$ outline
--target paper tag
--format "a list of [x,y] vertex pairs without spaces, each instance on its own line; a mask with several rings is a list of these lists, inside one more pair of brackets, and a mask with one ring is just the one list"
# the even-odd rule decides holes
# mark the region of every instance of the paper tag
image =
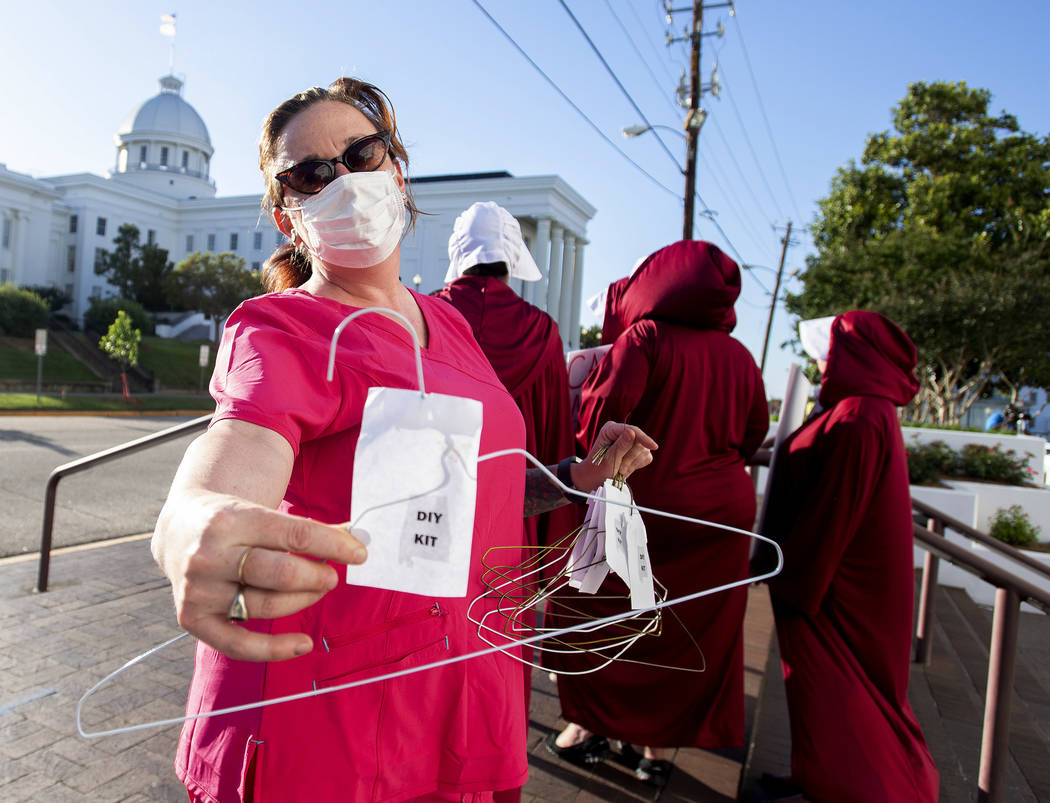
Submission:
[[623,579],[627,584],[630,580],[628,550],[626,535],[627,517],[630,510],[625,504],[630,504],[631,500],[628,490],[615,487],[611,480],[607,480],[603,488],[605,498],[613,502],[619,502],[624,504],[606,504],[604,518],[606,560],[611,570]]
[[626,530],[630,577],[631,607],[636,610],[652,607],[655,603],[655,596],[647,545],[647,537],[645,527],[640,514],[637,510],[630,510]]
[[354,461],[351,496],[351,523],[369,533],[368,558],[362,565],[348,567],[347,583],[437,597],[464,597],[467,590],[475,511],[477,463],[482,422],[482,404],[475,400],[439,394],[420,395],[418,391],[375,387],[368,389]]

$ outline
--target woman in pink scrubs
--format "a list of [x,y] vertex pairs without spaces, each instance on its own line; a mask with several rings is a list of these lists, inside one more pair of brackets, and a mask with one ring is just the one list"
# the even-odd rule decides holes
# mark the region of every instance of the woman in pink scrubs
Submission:
[[[210,387],[218,405],[209,430],[188,448],[152,538],[154,556],[172,582],[178,624],[199,638],[188,715],[364,679],[485,648],[466,616],[468,602],[483,592],[480,559],[490,547],[521,545],[523,513],[541,512],[567,500],[518,456],[480,463],[469,586],[465,598],[440,598],[347,585],[346,573],[368,559],[364,545],[343,525],[350,517],[350,477],[368,387],[416,387],[412,338],[399,322],[381,314],[361,317],[341,335],[333,383],[324,378],[330,339],[337,325],[353,310],[378,305],[406,316],[421,344],[426,390],[475,399],[484,405],[481,454],[525,444],[522,417],[477,345],[465,320],[448,304],[411,291],[399,282],[399,247],[406,216],[415,217],[406,177],[407,157],[386,95],[372,85],[344,77],[327,88],[312,88],[283,102],[264,122],[259,155],[266,182],[265,207],[288,239],[267,263],[268,294],[243,303],[227,322]],[[487,801],[497,792],[522,786],[527,775],[520,663],[499,653],[394,679],[293,702],[185,722],[176,759],[176,771],[194,801]],[[609,423],[595,445],[610,445],[605,460],[560,464],[561,475],[583,491],[649,463],[654,442],[635,428]]]

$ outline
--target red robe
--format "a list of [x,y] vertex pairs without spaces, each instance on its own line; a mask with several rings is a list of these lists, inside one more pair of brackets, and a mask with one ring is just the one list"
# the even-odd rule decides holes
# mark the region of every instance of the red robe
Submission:
[[[766,436],[770,421],[760,373],[747,349],[728,334],[736,324],[733,304],[741,288],[738,266],[708,242],[682,241],[656,252],[617,290],[615,317],[627,327],[584,385],[578,440],[588,447],[605,421],[625,421],[639,426],[660,444],[651,465],[633,475],[628,483],[639,504],[750,530],[755,517],[755,493],[744,464]],[[629,660],[706,670],[695,673],[619,661],[593,674],[558,676],[563,717],[598,733],[642,745],[720,747],[744,744],[744,704],[742,627],[747,591],[742,587],[664,610],[662,635],[642,637],[622,656]],[[747,577],[750,540],[746,536],[644,514],[653,574],[672,598]],[[625,610],[580,593],[572,602],[594,616]],[[595,664],[585,653],[561,657],[560,667],[576,671]],[[601,596],[623,586],[613,577],[598,591]]]
[[[522,413],[526,428],[526,450],[549,466],[563,458],[575,454],[569,399],[567,368],[558,326],[550,315],[520,298],[510,287],[495,277],[463,276],[450,283],[437,294],[453,305],[467,320],[483,352]],[[573,508],[562,508],[545,515],[525,518],[527,542],[530,547],[555,541],[577,526],[578,513]]]
[[907,698],[913,609],[912,517],[906,457],[896,410],[912,398],[919,387],[913,373],[917,353],[907,335],[889,320],[874,312],[854,311],[838,316],[833,324],[828,362],[819,397],[823,410],[800,427],[780,447],[767,517],[767,534],[781,543],[784,553],[784,571],[770,582],[785,678],[792,737],[792,776],[811,801],[936,801],[939,777]]

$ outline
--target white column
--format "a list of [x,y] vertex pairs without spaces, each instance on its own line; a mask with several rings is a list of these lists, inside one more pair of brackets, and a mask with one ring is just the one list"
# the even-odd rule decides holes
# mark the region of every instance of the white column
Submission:
[[572,291],[574,279],[575,268],[576,236],[570,232],[566,232],[564,242],[562,275],[560,285],[561,289],[558,314],[557,318],[560,332],[563,343],[563,347],[567,347],[571,339],[571,317]]
[[545,309],[557,320],[559,312],[561,289],[562,262],[564,254],[563,241],[563,227],[555,222],[551,227],[550,252],[550,259],[546,303]]
[[572,292],[570,334],[568,345],[568,349],[578,349],[580,345],[580,318],[582,299],[583,260],[586,242],[580,239],[576,244]]
[[549,265],[551,222],[548,218],[541,218],[536,220],[536,233],[531,252],[541,274],[541,280],[526,283],[526,292],[524,296],[526,300],[542,309],[546,309],[547,285]]

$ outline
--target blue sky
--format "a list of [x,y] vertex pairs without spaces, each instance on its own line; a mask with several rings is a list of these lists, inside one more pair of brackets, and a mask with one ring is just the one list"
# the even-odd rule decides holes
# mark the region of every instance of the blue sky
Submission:
[[[0,42],[6,68],[0,72],[0,160],[10,169],[38,176],[87,171],[104,175],[115,163],[113,135],[127,115],[158,91],[157,78],[168,72],[169,42],[158,32],[161,13],[178,14],[174,70],[186,80],[184,96],[206,120],[215,150],[211,170],[221,196],[261,191],[257,160],[258,125],[276,104],[301,89],[347,73],[374,82],[392,97],[415,175],[505,170],[517,175],[559,174],[599,210],[589,226],[584,297],[627,273],[637,259],[681,237],[681,170],[650,134],[627,141],[619,129],[642,122],[558,0],[478,0],[611,141],[653,177],[643,175],[569,106],[483,15],[473,0],[420,0],[302,3],[115,0],[100,4],[39,0],[5,4]],[[704,37],[702,71],[706,82],[717,57],[724,91],[719,99],[704,97],[710,115],[701,133],[698,190],[731,244],[705,218],[697,218],[694,237],[712,240],[743,262],[760,266],[745,281],[736,334],[759,360],[783,226],[792,219],[798,240],[788,251],[787,271],[801,270],[811,243],[804,229],[838,167],[861,154],[867,134],[890,128],[890,109],[913,81],[962,80],[993,92],[993,111],[1008,110],[1028,132],[1050,133],[1050,111],[1045,88],[1050,80],[1050,2],[1032,0],[1003,4],[957,0],[887,0],[883,2],[739,0],[735,19],[724,8],[707,11],[705,31],[724,23],[725,37]],[[684,45],[664,46],[668,29],[659,0],[564,0],[650,123],[680,128],[683,111],[674,105],[673,92],[688,57]],[[780,396],[790,355],[778,346],[792,334],[782,305],[777,311],[766,374],[769,395]],[[684,146],[676,134],[661,130],[668,151],[684,164]],[[671,31],[680,36],[688,15],[676,13]]]

